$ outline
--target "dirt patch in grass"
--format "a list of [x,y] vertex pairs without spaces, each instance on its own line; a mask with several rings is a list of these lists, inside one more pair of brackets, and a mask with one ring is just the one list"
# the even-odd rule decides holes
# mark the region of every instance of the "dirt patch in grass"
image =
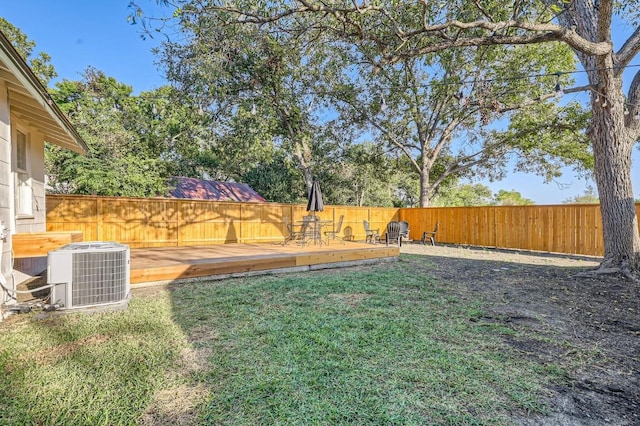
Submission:
[[69,356],[82,347],[97,345],[106,342],[110,339],[110,336],[104,335],[92,335],[90,337],[76,341],[57,345],[39,350],[22,354],[19,359],[23,362],[35,362],[41,365],[49,365],[55,363],[61,358]]
[[[141,418],[141,425],[148,426],[191,425],[198,424],[199,406],[205,402],[210,395],[210,389],[203,383],[182,383],[157,392]],[[210,366],[209,361],[212,351],[207,348],[196,349],[192,348],[183,348],[177,361],[178,371],[169,374],[178,374],[178,381],[181,381],[179,377],[189,380],[192,375],[206,371]],[[167,380],[170,382],[175,380]]]
[[188,385],[184,384],[179,386],[163,390],[156,394],[152,403],[145,412],[141,420],[141,425],[148,426],[191,425],[197,424],[198,405],[203,403],[209,395],[207,387],[203,385]]
[[549,410],[548,416],[520,417],[513,420],[522,425],[640,425],[640,287],[618,276],[584,277],[577,274],[596,267],[600,259],[594,258],[443,246],[426,246],[419,244],[404,244],[401,253],[422,255],[426,257],[403,257],[402,261],[417,263],[416,267],[448,284],[451,290],[466,298],[481,298],[489,303],[490,308],[479,321],[499,324],[524,333],[505,334],[505,341],[523,356],[542,364],[553,363],[560,366],[565,373],[565,381],[550,388],[547,403]]
[[191,330],[189,334],[189,341],[196,344],[204,342],[208,342],[218,340],[219,336],[218,330],[213,327],[209,325],[201,325],[203,326],[196,327]]

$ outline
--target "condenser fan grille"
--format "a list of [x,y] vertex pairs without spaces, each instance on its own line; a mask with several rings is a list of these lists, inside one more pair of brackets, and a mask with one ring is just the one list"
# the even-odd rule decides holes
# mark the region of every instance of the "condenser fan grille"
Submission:
[[77,251],[73,254],[73,273],[72,302],[73,306],[84,306],[115,302],[126,299],[129,287],[127,273],[127,268],[122,266],[127,265],[127,251],[121,251],[87,252]]

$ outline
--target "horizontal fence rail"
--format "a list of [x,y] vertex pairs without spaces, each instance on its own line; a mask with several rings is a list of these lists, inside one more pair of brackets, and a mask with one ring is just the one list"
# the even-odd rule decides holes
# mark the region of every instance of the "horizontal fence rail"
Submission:
[[[81,231],[85,241],[116,241],[134,247],[152,247],[185,246],[232,243],[276,242],[283,241],[286,234],[285,217],[294,223],[309,214],[305,205],[270,203],[242,203],[201,200],[154,198],[149,199],[87,196],[47,195],[47,231]],[[396,208],[341,206],[325,206],[324,211],[316,213],[320,219],[338,222],[340,216],[344,216],[340,235],[346,239],[359,241],[365,239],[363,221],[368,220],[372,229],[379,229],[382,237],[389,221],[406,220],[410,225],[410,239],[420,240],[423,232],[432,230],[439,223],[436,241],[444,243],[599,256],[604,253],[600,210],[597,204],[568,205]]]

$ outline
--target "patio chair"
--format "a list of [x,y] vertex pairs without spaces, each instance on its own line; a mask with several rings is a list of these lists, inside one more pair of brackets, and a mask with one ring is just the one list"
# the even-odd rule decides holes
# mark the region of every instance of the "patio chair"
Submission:
[[380,236],[379,231],[379,229],[371,229],[367,220],[364,220],[363,223],[365,230],[365,236],[366,234],[365,242],[370,242],[374,244],[378,241],[379,241]]
[[310,221],[305,217],[302,225],[298,226],[295,225],[288,220],[288,217],[284,216],[283,220],[285,223],[288,234],[285,238],[283,245],[287,245],[290,241],[294,241],[301,245],[305,245],[309,240],[309,229]]
[[431,245],[435,245],[435,241],[436,235],[438,231],[439,226],[439,222],[437,222],[433,231],[427,231],[423,232],[422,238],[421,240],[422,244],[426,244],[426,240],[430,240],[431,244]]
[[400,226],[400,238],[401,238],[405,241],[409,241],[409,232],[410,234],[409,227],[409,223],[406,221],[401,221],[399,222]]
[[399,247],[401,247],[403,234],[401,232],[403,228],[402,227],[400,222],[392,221],[387,224],[385,236],[386,245],[388,246],[390,242],[398,244]]
[[[344,216],[345,215],[341,215],[337,223],[331,231],[327,230],[328,231],[324,231],[324,234],[327,238],[327,243],[329,239],[330,238],[334,240],[338,239],[337,238],[337,234],[341,232]],[[344,244],[344,240],[342,238],[340,243]]]

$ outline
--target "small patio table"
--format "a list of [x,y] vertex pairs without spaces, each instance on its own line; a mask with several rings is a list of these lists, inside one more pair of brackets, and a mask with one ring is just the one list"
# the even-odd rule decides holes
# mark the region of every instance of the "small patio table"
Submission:
[[310,235],[305,235],[305,239],[309,238],[313,241],[314,245],[320,243],[318,245],[329,244],[329,239],[325,242],[322,238],[323,232],[323,228],[328,225],[333,224],[333,220],[312,220],[314,219],[306,221],[302,220],[296,222],[300,224],[308,223],[308,234]]

